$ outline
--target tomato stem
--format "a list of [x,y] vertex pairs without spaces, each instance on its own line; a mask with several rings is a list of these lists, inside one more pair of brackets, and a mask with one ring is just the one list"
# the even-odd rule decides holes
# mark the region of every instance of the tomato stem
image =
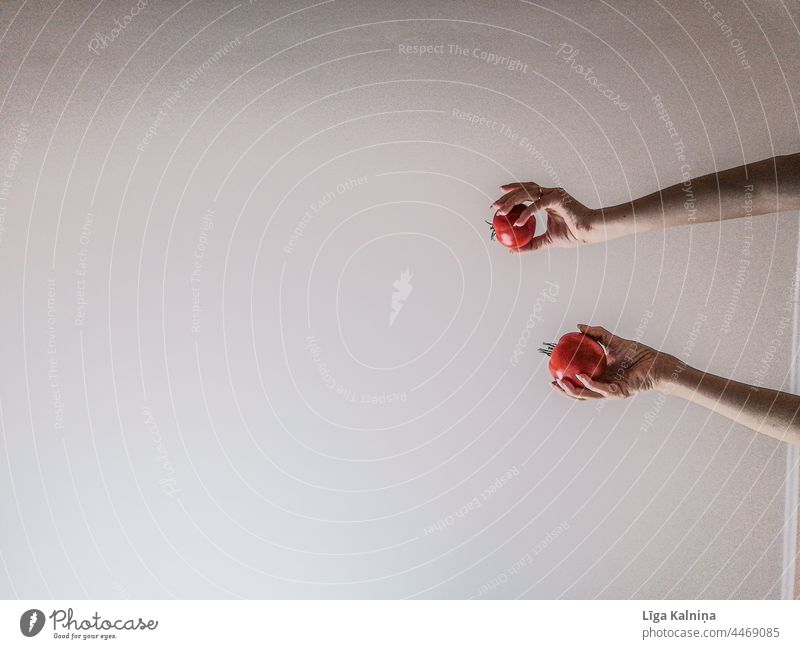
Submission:
[[490,225],[490,241],[494,241],[496,234],[495,228],[494,227],[492,223],[488,221],[484,222]]
[[556,343],[542,342],[543,347],[539,348],[538,351],[550,357],[552,353],[555,347],[556,347]]

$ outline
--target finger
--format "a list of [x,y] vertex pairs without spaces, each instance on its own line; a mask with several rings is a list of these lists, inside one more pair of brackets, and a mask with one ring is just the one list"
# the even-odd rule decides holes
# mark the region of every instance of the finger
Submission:
[[498,212],[503,215],[507,214],[516,206],[527,201],[534,201],[540,197],[540,191],[538,187],[522,187],[510,192],[497,201],[494,205],[497,206]]
[[548,189],[544,188],[542,194],[532,199],[525,198],[516,203],[523,202],[527,200],[532,200],[532,203],[528,206],[515,223],[515,225],[520,225],[527,221],[535,212],[562,205],[564,198],[563,193],[556,189]]
[[603,327],[598,326],[578,325],[579,331],[589,337],[592,338],[606,346],[607,346],[611,343],[614,336],[607,330]]
[[606,398],[614,398],[619,396],[619,391],[618,386],[612,383],[597,381],[584,374],[575,375],[588,389],[597,393]]
[[[530,199],[529,197],[531,194],[527,189],[519,188],[509,192],[496,201],[493,205],[499,213],[505,215],[518,204]],[[532,195],[536,196],[539,192],[534,191]]]
[[539,209],[535,200],[532,204],[525,208],[516,221],[515,220],[514,226],[519,227],[524,226],[528,222],[530,218],[534,217],[535,213]]
[[575,399],[580,399],[579,395],[576,392],[572,385],[568,382],[559,379],[557,382],[558,384],[565,393]]
[[490,207],[498,210],[505,205],[508,201],[512,200],[515,194],[519,192],[519,189],[514,189],[505,193],[491,204]]
[[574,398],[581,400],[592,399],[599,399],[603,398],[602,395],[595,393],[595,392],[574,386],[571,381],[565,380],[558,380],[559,384],[565,392]]
[[497,206],[503,201],[516,192],[521,188],[515,187],[513,188],[503,190],[503,193],[500,198],[499,198],[492,203],[492,206]]
[[541,188],[540,184],[530,181],[526,182],[518,182],[501,185],[500,189],[507,192],[521,188]]
[[557,379],[557,383],[563,392],[568,396],[576,400],[583,400],[583,397],[580,396],[575,389],[569,382]]
[[602,399],[603,397],[590,390],[586,390],[578,387],[571,382],[563,379],[556,379],[561,387],[561,389],[574,399],[578,399],[580,401],[584,401],[588,399]]
[[551,386],[553,387],[554,391],[565,398],[572,400],[580,400],[574,397],[565,392],[565,391],[556,381],[552,381]]

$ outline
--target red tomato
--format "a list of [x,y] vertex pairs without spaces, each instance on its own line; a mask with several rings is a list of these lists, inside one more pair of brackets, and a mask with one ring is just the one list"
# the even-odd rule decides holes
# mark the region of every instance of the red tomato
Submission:
[[527,206],[523,204],[514,207],[507,215],[503,215],[496,213],[493,218],[491,239],[495,239],[503,245],[509,248],[519,248],[528,244],[532,239],[534,235],[536,224],[535,218],[530,218],[524,226],[517,227],[513,225]]
[[577,388],[585,387],[577,378],[577,374],[585,374],[592,378],[600,378],[607,370],[607,362],[604,350],[600,344],[581,333],[576,332],[566,334],[560,338],[557,344],[545,343],[545,348],[539,350],[550,356],[549,369],[552,376],[556,379],[567,381]]

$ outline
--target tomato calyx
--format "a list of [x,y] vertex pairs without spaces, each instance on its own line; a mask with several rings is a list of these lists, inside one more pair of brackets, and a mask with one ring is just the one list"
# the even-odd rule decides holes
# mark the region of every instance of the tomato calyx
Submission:
[[537,351],[544,354],[549,357],[551,356],[553,351],[556,346],[556,343],[546,342],[542,342],[543,347],[540,347]]
[[492,222],[485,220],[485,224],[486,222],[490,227],[490,240],[494,242],[496,235],[496,231],[494,226]]

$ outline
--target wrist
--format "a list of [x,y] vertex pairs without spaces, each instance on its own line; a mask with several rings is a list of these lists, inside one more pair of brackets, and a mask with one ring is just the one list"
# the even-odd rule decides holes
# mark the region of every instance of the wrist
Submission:
[[634,224],[633,213],[630,202],[605,208],[600,208],[592,211],[591,221],[595,230],[599,232],[603,233],[602,240],[609,240],[629,235],[634,233]]
[[653,367],[654,381],[654,389],[667,394],[680,394],[681,389],[690,381],[694,369],[676,357],[669,354],[659,353]]

